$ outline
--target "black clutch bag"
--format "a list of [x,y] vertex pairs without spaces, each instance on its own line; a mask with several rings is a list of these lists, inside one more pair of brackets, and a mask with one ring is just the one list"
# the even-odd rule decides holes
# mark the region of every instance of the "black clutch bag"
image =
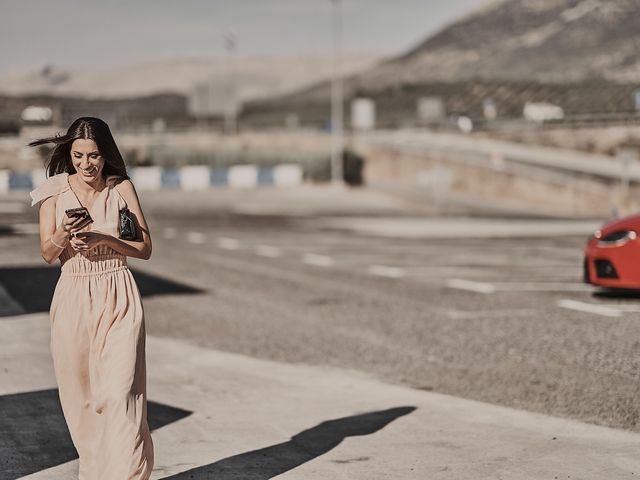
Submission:
[[119,238],[126,240],[135,240],[137,236],[135,224],[132,214],[128,208],[125,207],[120,210],[119,225]]

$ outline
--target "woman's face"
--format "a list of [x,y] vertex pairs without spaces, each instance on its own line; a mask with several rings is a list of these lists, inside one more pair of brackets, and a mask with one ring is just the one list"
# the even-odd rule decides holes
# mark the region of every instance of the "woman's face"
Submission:
[[97,145],[93,139],[77,139],[72,143],[71,150],[71,157],[73,165],[78,174],[78,177],[89,183],[93,183],[100,180],[105,161],[98,149]]

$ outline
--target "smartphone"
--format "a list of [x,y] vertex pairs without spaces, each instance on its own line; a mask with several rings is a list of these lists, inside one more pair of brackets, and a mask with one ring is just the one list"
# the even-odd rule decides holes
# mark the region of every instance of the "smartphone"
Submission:
[[90,215],[88,209],[85,207],[80,207],[64,210],[68,217],[80,217],[84,219],[74,228],[80,229],[93,222],[93,220]]

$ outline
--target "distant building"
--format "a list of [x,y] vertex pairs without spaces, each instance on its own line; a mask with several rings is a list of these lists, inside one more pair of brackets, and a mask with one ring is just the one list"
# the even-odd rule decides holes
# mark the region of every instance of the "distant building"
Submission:
[[137,129],[150,130],[156,120],[161,119],[167,127],[186,127],[192,125],[195,120],[187,111],[187,98],[179,94],[157,94],[144,97],[115,99],[92,99],[30,95],[22,97],[0,96],[0,134],[17,133],[24,125],[52,125],[65,130],[79,116],[95,116],[104,120],[115,130]]

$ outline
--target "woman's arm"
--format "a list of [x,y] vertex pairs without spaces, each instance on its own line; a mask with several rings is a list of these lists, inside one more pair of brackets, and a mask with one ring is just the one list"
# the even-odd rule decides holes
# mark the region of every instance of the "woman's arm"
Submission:
[[56,227],[56,196],[51,196],[42,202],[39,211],[39,222],[41,257],[49,264],[53,263],[59,256],[69,242],[70,230],[71,225],[64,222],[59,226]]
[[106,236],[104,240],[104,244],[124,255],[144,259],[149,259],[152,252],[152,244],[149,229],[146,220],[142,211],[137,193],[133,184],[128,178],[118,184],[118,190],[126,202],[130,211],[134,215],[138,237],[135,241],[124,240],[111,236]]

